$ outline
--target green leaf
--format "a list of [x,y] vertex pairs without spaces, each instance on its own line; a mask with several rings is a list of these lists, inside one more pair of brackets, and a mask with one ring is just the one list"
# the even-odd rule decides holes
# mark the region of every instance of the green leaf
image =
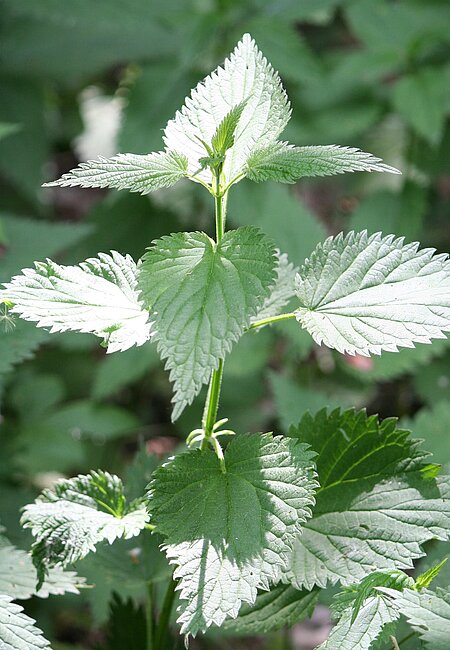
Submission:
[[450,103],[450,94],[448,88],[450,79],[450,75],[438,68],[422,68],[413,74],[403,77],[396,83],[393,93],[393,106],[399,112],[418,134],[425,138],[432,145],[437,145],[441,141]]
[[[175,149],[185,154],[189,162],[188,166],[190,175],[197,172],[201,166],[200,160],[205,154],[204,147],[199,139],[209,144],[222,121],[236,105],[246,102],[234,134],[234,145],[228,149],[223,169],[225,183],[231,182],[244,171],[247,158],[254,149],[266,146],[275,140],[286,126],[290,116],[289,102],[278,75],[259,51],[249,34],[245,34],[223,66],[219,68],[197,85],[181,110],[177,112],[174,119],[169,121],[164,134],[164,141],[167,149]],[[211,182],[212,176],[209,169],[205,169],[197,175],[205,182]]]
[[26,528],[30,528],[36,540],[33,546],[33,560],[38,570],[38,577],[42,579],[46,569],[53,566],[67,566],[86,556],[90,552],[95,550],[96,544],[105,539],[111,544],[118,538],[128,539],[140,533],[149,518],[145,507],[139,500],[126,505],[122,482],[118,477],[102,471],[93,471],[88,475],[80,475],[72,479],[57,481],[53,491],[45,489],[34,503],[25,506],[22,518],[22,525]]
[[440,563],[431,567],[426,571],[418,576],[415,581],[415,589],[419,591],[430,586],[430,585],[439,574],[449,558],[444,558]]
[[427,644],[429,650],[448,650],[450,631],[450,592],[439,588],[434,592],[424,589],[419,592],[407,589],[402,592],[383,588],[384,593],[389,596],[399,613],[405,616],[411,626]]
[[259,594],[253,606],[247,605],[242,606],[236,619],[226,621],[220,629],[242,635],[265,634],[285,627],[291,627],[305,618],[311,616],[318,598],[318,591],[299,591],[288,585],[278,585],[267,592],[263,592]]
[[132,192],[137,192],[145,194],[164,187],[170,187],[187,175],[187,157],[174,151],[165,151],[145,155],[127,154],[119,154],[109,159],[100,156],[98,160],[81,163],[78,167],[63,175],[60,179],[44,184],[44,187],[60,186],[65,187],[79,186],[86,188],[98,187],[103,188],[107,187],[119,189],[127,189]]
[[297,147],[284,142],[275,142],[263,148],[254,150],[248,159],[246,169],[246,176],[255,182],[270,180],[287,183],[294,183],[299,179],[306,176],[325,176],[357,171],[401,173],[396,169],[385,164],[378,158],[354,148],[342,147],[336,145]]
[[179,582],[181,603],[179,621],[182,626],[182,633],[194,635],[213,624],[220,626],[227,617],[236,617],[242,602],[254,604],[258,590],[279,581],[282,569],[286,569],[294,540],[310,513],[316,483],[311,454],[305,446],[287,438],[274,437],[270,434],[237,435],[228,445],[225,452],[226,473],[222,472],[218,458],[212,451],[195,450],[176,457],[155,472],[149,495],[153,522],[166,539],[166,553],[170,562],[176,565],[174,576]]
[[13,602],[9,596],[0,594],[0,645],[3,650],[40,650],[44,648],[49,648],[50,644],[42,635],[42,631],[35,626],[35,621],[23,613],[23,608]]
[[[427,448],[433,455],[433,461],[441,463],[445,465],[450,465],[450,454],[448,434],[449,433],[450,411],[450,404],[447,399],[442,399],[429,408],[425,408],[418,411],[414,418],[405,419],[405,425],[415,431],[418,435],[424,439]],[[446,398],[448,394],[447,390]]]
[[393,627],[399,616],[394,607],[389,603],[388,599],[381,596],[369,596],[364,602],[355,620],[352,620],[352,608],[350,607],[345,610],[338,623],[332,630],[327,640],[319,646],[320,650],[367,650],[374,647],[373,643],[387,637],[389,632],[393,631]]
[[10,283],[5,283],[5,289],[0,294],[14,304],[11,313],[17,313],[24,319],[36,322],[38,327],[49,327],[52,333],[71,330],[94,334],[103,338],[108,345],[108,352],[123,351],[134,345],[143,345],[153,334],[149,320],[149,315],[138,300],[137,283],[137,266],[129,255],[124,256],[112,251],[110,255],[100,253],[98,257],[89,259],[77,266],[61,266],[50,260],[35,263],[35,269],[24,269],[22,275],[15,276]]
[[288,305],[291,299],[295,294],[295,277],[299,269],[289,262],[287,255],[277,250],[276,255],[278,262],[276,268],[277,275],[274,283],[271,288],[271,293],[266,299],[255,317],[251,319],[251,322],[275,316],[281,313],[286,305]]
[[245,99],[230,110],[222,120],[211,140],[211,144],[214,152],[217,155],[223,155],[235,144],[235,134],[241,117],[248,100]]
[[144,256],[140,271],[139,283],[145,303],[154,315],[158,349],[168,368],[175,392],[172,419],[176,419],[209,379],[210,375],[248,326],[267,296],[275,278],[275,251],[271,242],[258,229],[249,227],[227,232],[218,245],[204,233],[179,233],[157,240]]
[[296,428],[292,427],[289,434],[311,445],[318,453],[317,464],[320,486],[317,495],[312,519],[306,523],[294,546],[289,578],[294,587],[311,589],[315,585],[325,587],[327,582],[349,584],[376,570],[393,569],[411,569],[414,559],[424,555],[421,545],[431,538],[446,540],[450,533],[450,484],[448,478],[428,479],[422,476],[421,469],[429,456],[418,449],[419,442],[408,438],[408,431],[397,428],[394,417],[380,421],[376,416],[367,416],[364,411],[327,412],[323,409],[314,417],[307,413]]
[[450,263],[446,254],[434,255],[435,249],[419,249],[418,243],[404,244],[402,239],[391,235],[384,237],[379,233],[369,237],[365,232],[331,237],[317,247],[301,268],[297,281],[297,294],[301,305],[296,314],[297,319],[318,344],[322,343],[343,353],[365,355],[380,354],[382,350],[397,352],[398,347],[413,347],[415,342],[430,343],[433,338],[445,338],[443,332],[450,331]]
[[61,595],[65,593],[80,594],[79,589],[85,585],[85,579],[78,576],[74,571],[64,571],[59,567],[55,567],[50,570],[41,588],[36,592],[37,574],[30,555],[26,552],[16,548],[8,543],[0,544],[0,593],[18,599],[27,599],[34,595],[45,599],[50,595]]

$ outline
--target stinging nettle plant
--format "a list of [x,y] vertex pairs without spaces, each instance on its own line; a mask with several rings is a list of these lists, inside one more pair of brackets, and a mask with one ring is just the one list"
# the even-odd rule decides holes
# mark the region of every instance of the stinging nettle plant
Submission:
[[[299,147],[278,140],[290,117],[290,104],[278,76],[246,34],[227,61],[196,87],[164,132],[165,151],[144,155],[124,154],[85,163],[48,185],[116,188],[144,194],[189,178],[209,191],[215,206],[215,233],[179,232],[153,242],[139,262],[113,251],[73,266],[62,266],[48,259],[5,283],[0,300],[15,314],[53,332],[76,331],[97,334],[110,354],[154,340],[174,385],[172,420],[176,420],[207,383],[208,390],[201,424],[186,437],[187,449],[156,469],[145,496],[128,503],[121,479],[101,470],[59,482],[24,509],[22,522],[36,537],[32,552],[40,590],[54,572],[81,560],[101,542],[133,537],[145,530],[162,535],[165,554],[174,568],[165,603],[172,603],[174,589],[179,593],[178,622],[186,639],[217,625],[237,634],[269,632],[297,622],[312,612],[321,588],[339,583],[343,590],[335,599],[334,612],[338,621],[323,649],[363,650],[393,636],[401,614],[432,649],[445,648],[450,630],[450,592],[427,589],[440,566],[414,580],[407,574],[428,540],[450,539],[450,481],[393,419],[380,420],[363,412],[333,410],[306,415],[286,436],[269,433],[234,433],[218,411],[224,362],[234,343],[279,320],[294,319],[319,343],[347,354],[371,355],[441,338],[450,330],[450,263],[447,256],[392,235],[359,233],[339,234],[318,245],[307,260],[290,260],[255,226],[226,230],[227,197],[234,184],[243,180],[293,183],[304,176],[322,176],[355,171],[400,172],[359,149],[332,145]],[[0,639],[9,648],[45,648],[49,644],[11,598],[18,597],[0,583]],[[171,606],[163,607],[156,632],[148,625],[148,648],[163,649]],[[17,617],[26,618],[27,640],[13,631]],[[282,311],[294,303],[294,311]]]

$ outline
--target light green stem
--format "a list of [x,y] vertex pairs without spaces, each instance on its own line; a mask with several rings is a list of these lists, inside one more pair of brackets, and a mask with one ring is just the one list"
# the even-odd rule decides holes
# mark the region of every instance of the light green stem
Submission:
[[248,330],[252,329],[256,329],[272,323],[278,322],[290,319],[295,318],[295,312],[290,312],[292,313],[287,313],[276,316],[269,317],[258,321],[253,322],[248,328]]
[[[217,369],[212,372],[205,405],[202,424],[205,436],[202,442],[201,449],[207,449],[216,421],[223,373],[223,359],[221,359]],[[220,175],[219,171],[215,177],[215,212],[216,234],[216,243],[218,244],[221,240],[225,231],[227,194],[221,194],[220,189]]]

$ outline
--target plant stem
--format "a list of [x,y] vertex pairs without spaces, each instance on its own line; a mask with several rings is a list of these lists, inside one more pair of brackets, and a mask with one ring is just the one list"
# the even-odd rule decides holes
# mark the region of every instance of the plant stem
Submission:
[[176,584],[175,580],[171,579],[167,588],[162,607],[156,631],[154,650],[166,650],[167,646],[167,639],[168,635],[170,618],[174,600],[175,598],[175,592]]
[[253,322],[248,328],[248,330],[258,328],[272,323],[286,320],[290,319],[295,318],[295,313],[293,312],[291,313],[287,313],[276,316],[270,317]]
[[[202,423],[205,437],[201,446],[203,450],[207,448],[209,443],[209,438],[211,437],[216,420],[223,373],[223,359],[220,359],[217,370],[213,370],[210,381],[204,410]],[[220,172],[215,175],[215,212],[216,234],[216,243],[218,244],[221,240],[225,230],[227,194],[220,194]],[[221,459],[221,466],[223,466],[223,459]]]
[[400,646],[404,643],[416,635],[415,631],[412,631],[411,633],[406,636],[398,642],[398,646]]
[[154,639],[154,627],[153,604],[153,585],[150,580],[147,584],[146,616],[146,650],[155,650]]

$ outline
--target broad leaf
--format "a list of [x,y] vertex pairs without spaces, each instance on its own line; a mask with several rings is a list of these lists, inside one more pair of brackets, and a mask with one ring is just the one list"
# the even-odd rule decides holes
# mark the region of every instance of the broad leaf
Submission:
[[379,158],[354,148],[342,147],[336,145],[297,147],[284,142],[274,142],[268,146],[254,150],[248,159],[245,172],[247,177],[254,182],[260,182],[270,180],[287,183],[294,183],[300,178],[308,176],[324,176],[359,171],[400,173],[398,170],[383,163]]
[[399,617],[398,611],[389,603],[388,599],[381,596],[369,596],[364,602],[355,620],[352,620],[352,607],[347,608],[342,615],[338,623],[332,630],[326,642],[319,646],[320,650],[368,650],[373,647],[373,643],[388,634]]
[[427,644],[430,650],[448,650],[450,634],[450,592],[439,588],[434,592],[424,589],[419,592],[409,589],[399,592],[388,589],[383,590],[390,598],[400,614],[404,615],[411,626]]
[[443,332],[450,331],[450,262],[445,254],[434,255],[434,249],[418,249],[418,243],[404,244],[402,239],[391,235],[384,237],[379,233],[369,237],[366,231],[331,237],[317,247],[301,268],[297,280],[297,294],[301,305],[296,314],[297,319],[316,341],[344,353],[365,355],[378,354],[383,350],[396,352],[399,347],[413,347],[415,342],[430,343],[433,338],[445,338]]
[[179,622],[183,633],[194,635],[213,624],[220,626],[227,617],[237,617],[242,602],[254,604],[258,590],[279,581],[282,569],[286,570],[294,541],[310,513],[316,483],[311,453],[301,444],[291,439],[255,434],[238,436],[231,441],[225,451],[226,473],[222,472],[217,456],[211,451],[196,450],[178,456],[156,471],[151,486],[150,498],[153,523],[166,538],[166,552],[169,559],[176,566],[174,574],[179,583],[181,601]]
[[[247,33],[224,64],[198,84],[184,106],[167,125],[164,136],[165,143],[168,148],[180,151],[187,156],[189,173],[197,172],[201,166],[200,159],[205,156],[205,150],[199,138],[209,145],[221,122],[229,112],[242,102],[246,102],[234,133],[234,145],[228,149],[223,170],[226,181],[230,182],[244,171],[247,158],[256,147],[263,147],[273,142],[286,126],[290,116],[289,102],[278,75],[259,51],[254,41]],[[211,173],[207,168],[198,175],[206,182],[210,182],[212,178]]]
[[29,554],[8,544],[0,545],[0,593],[19,599],[26,599],[36,595],[42,598],[46,598],[50,595],[58,595],[69,593],[79,594],[79,588],[85,584],[85,580],[72,571],[64,571],[59,567],[55,567],[50,570],[41,588],[36,592],[37,574]]
[[264,634],[281,629],[283,627],[290,627],[311,615],[318,598],[318,591],[299,591],[288,585],[278,585],[269,591],[259,594],[253,606],[247,605],[242,606],[236,619],[226,621],[221,629],[234,632],[240,635]]
[[42,635],[42,631],[35,626],[35,621],[23,613],[23,608],[13,602],[9,596],[0,594],[0,648],[3,650],[40,650],[44,648],[49,648],[50,644]]
[[170,187],[187,175],[187,158],[176,151],[164,151],[145,155],[127,154],[119,154],[109,159],[102,157],[98,159],[82,163],[76,168],[65,174],[59,179],[45,184],[44,187],[57,186],[67,187],[80,186],[86,188],[98,187],[103,188],[107,187],[119,189],[127,189],[132,192],[137,192],[145,194],[164,187]]
[[407,431],[397,428],[393,418],[379,422],[376,416],[368,416],[363,412],[335,410],[329,414],[323,409],[314,417],[307,413],[296,428],[292,427],[289,434],[309,444],[318,453],[317,464],[320,486],[318,490],[312,519],[306,523],[295,545],[289,577],[294,587],[311,589],[315,585],[322,586],[339,581],[344,585],[360,580],[373,571],[388,569],[410,569],[413,565],[413,560],[423,555],[422,544],[432,538],[446,540],[450,533],[450,483],[447,476],[434,480],[421,471],[426,465],[428,456],[417,448],[419,442],[409,440]]
[[26,528],[30,528],[37,541],[33,544],[33,557],[41,582],[47,568],[54,566],[67,566],[86,556],[90,552],[95,550],[95,544],[106,539],[110,544],[120,537],[126,539],[138,535],[149,519],[144,505],[139,500],[126,504],[121,480],[116,476],[101,471],[93,472],[88,475],[60,481],[55,484],[53,491],[47,489],[36,499],[35,503],[25,506],[21,524]]
[[287,305],[295,294],[295,278],[298,270],[294,265],[290,263],[286,254],[276,251],[278,262],[276,269],[277,276],[275,282],[271,288],[270,294],[266,299],[255,317],[250,320],[255,321],[278,315],[282,312],[283,308]]
[[190,404],[210,375],[248,326],[267,296],[275,278],[275,251],[272,244],[258,229],[250,227],[227,232],[218,245],[204,233],[179,233],[157,240],[144,256],[139,281],[145,303],[154,313],[159,353],[164,358],[175,388],[173,421],[179,416],[186,405]]
[[39,327],[48,327],[52,333],[70,330],[94,334],[103,338],[108,347],[108,352],[123,351],[134,345],[142,345],[153,335],[149,314],[143,307],[138,298],[137,283],[137,268],[132,258],[112,251],[111,255],[100,253],[98,257],[89,259],[77,266],[61,266],[49,260],[35,263],[35,269],[24,269],[21,275],[15,276],[0,293],[0,297],[14,303],[10,313],[16,313],[23,319],[36,322]]

